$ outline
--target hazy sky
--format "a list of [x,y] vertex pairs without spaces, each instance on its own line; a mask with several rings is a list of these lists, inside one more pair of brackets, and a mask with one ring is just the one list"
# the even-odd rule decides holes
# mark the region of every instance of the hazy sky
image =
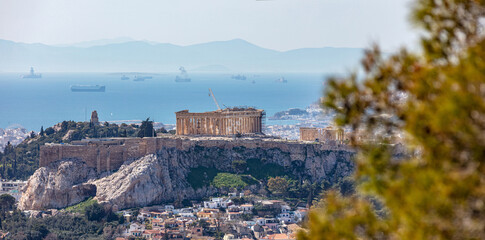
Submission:
[[404,45],[410,46],[415,44],[417,36],[408,21],[410,6],[409,0],[279,0],[267,1],[245,0],[62,0],[0,0],[0,39],[31,43],[62,44],[110,38],[125,37],[181,45],[186,45],[205,42],[240,38],[263,47],[279,50],[286,50],[307,47],[365,47],[374,41],[380,43],[384,49],[389,50]]

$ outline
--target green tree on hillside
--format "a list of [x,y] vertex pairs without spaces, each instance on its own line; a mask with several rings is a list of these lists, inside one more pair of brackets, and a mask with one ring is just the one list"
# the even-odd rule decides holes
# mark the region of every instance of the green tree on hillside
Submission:
[[247,183],[242,180],[241,176],[235,174],[227,173],[218,173],[214,178],[212,182],[212,185],[217,188],[232,188],[241,189],[247,186]]
[[139,137],[154,137],[155,135],[155,133],[153,125],[153,121],[150,121],[148,117],[144,122],[143,120],[140,126],[139,131],[137,135]]
[[2,178],[10,179],[13,178],[17,171],[17,158],[15,150],[13,145],[9,142],[8,142],[3,151],[3,155],[2,157],[3,159],[2,164],[3,162],[2,170],[1,174]]
[[6,211],[10,211],[14,209],[15,207],[15,202],[16,202],[15,198],[8,194],[4,194],[0,195],[0,212],[5,213]]
[[120,132],[120,137],[127,137],[127,132],[125,128],[122,132],[121,134]]
[[84,213],[88,221],[99,221],[105,216],[105,212],[103,206],[102,206],[96,202],[95,202],[92,204],[87,206],[85,209]]
[[289,184],[288,180],[284,178],[278,176],[276,177],[272,177],[268,180],[267,187],[268,185],[268,190],[272,193],[276,195],[286,195],[288,190]]
[[44,131],[45,135],[51,135],[55,133],[55,130],[51,127],[48,128]]
[[[308,233],[299,233],[299,239],[485,239],[485,41],[483,29],[483,20],[485,16],[485,0],[417,0],[413,7],[413,19],[425,32],[422,38],[422,54],[413,54],[404,49],[387,57],[383,56],[377,46],[367,52],[362,62],[366,77],[361,81],[354,75],[344,79],[331,79],[327,85],[323,105],[337,112],[336,122],[340,125],[352,127],[351,142],[359,151],[354,179],[359,184],[357,193],[344,198],[336,192],[329,192],[310,216]],[[396,134],[400,135],[408,153],[401,159],[393,158],[393,148],[388,141]],[[375,211],[375,202],[371,199],[377,199],[384,204],[385,213],[377,215]],[[360,136],[374,136],[379,144],[362,142]]]

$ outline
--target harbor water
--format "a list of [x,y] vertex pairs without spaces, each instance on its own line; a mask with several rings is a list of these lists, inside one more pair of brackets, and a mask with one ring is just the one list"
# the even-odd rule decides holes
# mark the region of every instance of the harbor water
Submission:
[[[175,124],[175,111],[187,109],[192,112],[212,111],[218,109],[209,94],[208,88],[212,89],[221,107],[248,106],[264,109],[269,117],[276,112],[286,110],[290,108],[304,108],[321,98],[325,74],[307,73],[244,74],[247,80],[236,80],[231,78],[232,74],[190,74],[191,82],[175,82],[176,73],[144,74],[153,78],[142,81],[132,81],[136,74],[122,73],[42,73],[42,78],[21,78],[21,73],[0,73],[0,128],[4,128],[14,125],[20,125],[30,130],[39,131],[41,126],[48,127],[64,120],[84,121],[89,119],[91,111],[97,110],[100,121],[111,121],[142,120],[150,117],[151,120],[168,124]],[[71,92],[70,87],[74,85],[106,85],[106,92]],[[280,122],[266,120],[266,124],[280,124]],[[277,81],[282,77],[288,81],[284,83]],[[123,75],[131,79],[125,80],[120,80]]]

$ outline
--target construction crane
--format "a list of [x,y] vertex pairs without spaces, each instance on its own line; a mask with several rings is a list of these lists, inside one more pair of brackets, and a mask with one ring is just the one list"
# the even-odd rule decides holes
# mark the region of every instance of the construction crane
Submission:
[[209,90],[209,95],[212,96],[212,97],[214,101],[217,106],[218,110],[222,110],[221,109],[215,97],[215,96],[212,91],[210,87]]

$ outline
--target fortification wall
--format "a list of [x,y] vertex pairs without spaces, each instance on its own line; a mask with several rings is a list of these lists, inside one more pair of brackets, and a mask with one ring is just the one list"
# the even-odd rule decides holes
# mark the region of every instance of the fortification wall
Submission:
[[40,167],[44,167],[53,162],[65,159],[79,159],[85,162],[89,166],[95,168],[99,172],[117,170],[126,160],[139,158],[151,154],[157,153],[163,149],[176,149],[180,151],[189,151],[195,147],[210,148],[218,148],[224,150],[228,150],[237,147],[251,149],[276,149],[289,154],[291,161],[305,161],[308,154],[308,148],[312,151],[325,151],[329,150],[338,151],[353,151],[344,145],[330,145],[292,141],[286,141],[278,139],[250,138],[235,139],[224,137],[195,137],[173,136],[164,136],[166,137],[146,138],[120,138],[114,139],[118,144],[107,144],[100,141],[84,142],[85,145],[53,144],[42,146],[40,150]]
[[89,166],[98,170],[98,172],[116,170],[128,159],[133,159],[142,157],[148,154],[155,153],[157,152],[156,138],[135,139],[137,138],[128,138],[122,140],[120,145],[114,145],[99,143],[89,143],[85,145],[55,144],[47,145],[42,146],[40,150],[40,158],[39,163],[40,167],[46,166],[50,163],[63,159],[79,159],[85,162]]

